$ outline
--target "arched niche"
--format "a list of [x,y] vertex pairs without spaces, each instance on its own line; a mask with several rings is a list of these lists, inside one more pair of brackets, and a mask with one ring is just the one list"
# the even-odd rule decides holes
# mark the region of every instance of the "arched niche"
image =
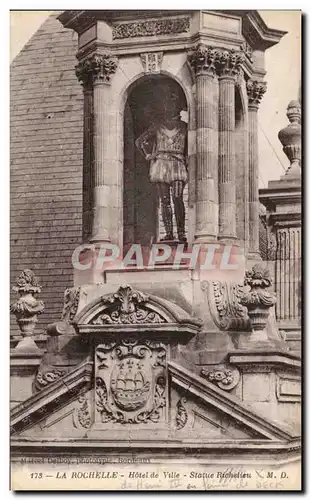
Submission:
[[[157,196],[156,185],[151,183],[149,177],[150,162],[145,159],[135,146],[135,140],[152,125],[162,124],[164,116],[163,101],[170,99],[174,96],[177,101],[177,108],[181,111],[188,111],[186,96],[182,88],[172,77],[161,75],[146,75],[133,83],[129,89],[124,111],[124,131],[123,192],[123,239],[124,247],[132,243],[138,243],[147,246],[164,235],[162,219]],[[188,193],[186,189],[184,196],[186,208],[188,207]]]
[[144,73],[140,55],[132,55],[120,58],[117,70],[113,78],[111,86],[107,91],[107,103],[109,100],[109,106],[106,110],[107,127],[109,127],[109,144],[107,144],[107,166],[109,163],[109,172],[106,177],[116,191],[116,196],[114,196],[113,206],[110,210],[110,216],[109,229],[112,241],[122,247],[124,239],[124,198],[123,194],[124,182],[124,165],[125,139],[124,135],[125,123],[129,126],[128,101],[132,91],[138,86],[146,81],[146,78],[167,78],[175,82],[181,89],[185,97],[188,114],[188,148],[189,158],[188,171],[189,179],[184,193],[189,222],[188,241],[192,241],[195,221],[195,206],[194,201],[196,157],[196,129],[195,86],[187,62],[187,58],[184,52],[171,52],[163,55],[161,70],[156,75]]

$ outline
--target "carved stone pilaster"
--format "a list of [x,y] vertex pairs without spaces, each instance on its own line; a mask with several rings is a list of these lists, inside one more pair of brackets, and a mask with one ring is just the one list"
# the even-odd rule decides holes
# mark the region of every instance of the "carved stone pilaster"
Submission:
[[234,133],[235,129],[235,82],[245,56],[242,52],[230,51],[219,51],[217,59],[216,69],[219,76],[219,239],[230,241],[236,239],[236,166]]
[[215,77],[217,52],[215,48],[200,44],[188,54],[188,62],[195,76],[196,84],[197,126],[197,143],[196,206],[196,220],[195,237],[197,241],[204,242],[216,239],[218,231],[218,197],[217,193],[218,173],[218,150],[217,146],[218,140],[218,121],[217,117],[218,99],[218,83]]
[[246,88],[248,97],[248,102],[249,108],[254,108],[257,110],[261,101],[263,96],[267,89],[267,83],[265,82],[260,82],[253,80],[249,79],[246,84]]
[[259,244],[259,208],[258,173],[259,167],[258,163],[259,159],[258,152],[258,110],[259,104],[266,90],[266,83],[252,80],[248,80],[246,86],[248,98],[249,135],[249,244],[248,246],[249,256],[260,259]]
[[79,81],[81,81],[84,86],[88,87],[95,83],[101,83],[110,84],[111,78],[116,71],[118,64],[118,59],[114,57],[109,54],[93,54],[93,55],[79,62],[75,68],[77,77]]

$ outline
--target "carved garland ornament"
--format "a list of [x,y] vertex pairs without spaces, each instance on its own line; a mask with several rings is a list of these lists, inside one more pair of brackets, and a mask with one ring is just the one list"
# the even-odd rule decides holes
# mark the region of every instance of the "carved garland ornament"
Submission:
[[127,339],[118,343],[112,342],[98,346],[95,355],[96,373],[95,382],[96,404],[97,412],[100,416],[100,422],[105,423],[135,424],[152,422],[156,423],[164,419],[164,409],[166,405],[166,348],[164,344],[148,340],[143,341]]
[[131,23],[121,23],[113,25],[112,39],[122,39],[138,37],[153,36],[184,33],[189,32],[190,26],[190,21],[189,17],[182,17],[184,18],[164,19],[130,22]]
[[112,76],[116,71],[118,64],[118,59],[110,54],[94,54],[89,57],[78,63],[79,64],[75,67],[77,79],[86,87],[90,86],[94,83],[101,83],[109,84]]
[[95,317],[90,323],[96,325],[111,324],[131,324],[164,323],[165,319],[163,318],[156,312],[146,308],[145,305],[149,300],[149,296],[139,291],[135,290],[130,285],[122,285],[116,293],[111,294],[106,297],[102,297],[102,302],[105,304],[112,305],[105,312]]

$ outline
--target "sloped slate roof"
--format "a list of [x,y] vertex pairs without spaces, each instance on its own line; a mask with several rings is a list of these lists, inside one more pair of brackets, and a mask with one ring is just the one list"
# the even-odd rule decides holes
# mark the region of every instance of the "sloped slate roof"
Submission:
[[[73,249],[81,242],[82,226],[82,172],[83,150],[83,96],[82,89],[75,75],[74,67],[76,63],[77,35],[71,30],[64,29],[56,17],[58,13],[49,17],[29,41],[11,64],[11,94],[10,98],[11,120],[11,278],[13,282],[18,274],[26,267],[31,268],[38,277],[42,288],[42,297],[46,306],[35,333],[41,333],[46,325],[60,317],[65,287],[72,285],[72,270],[71,257]],[[18,333],[18,329],[13,318],[12,332]]]

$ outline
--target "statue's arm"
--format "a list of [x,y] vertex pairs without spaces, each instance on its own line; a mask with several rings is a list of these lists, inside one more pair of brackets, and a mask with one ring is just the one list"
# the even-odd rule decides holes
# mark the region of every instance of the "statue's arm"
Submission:
[[150,145],[150,140],[155,138],[156,132],[156,127],[153,123],[143,134],[135,140],[135,145],[139,151],[146,159],[150,159],[149,156],[150,156],[150,152],[148,152],[146,148]]

